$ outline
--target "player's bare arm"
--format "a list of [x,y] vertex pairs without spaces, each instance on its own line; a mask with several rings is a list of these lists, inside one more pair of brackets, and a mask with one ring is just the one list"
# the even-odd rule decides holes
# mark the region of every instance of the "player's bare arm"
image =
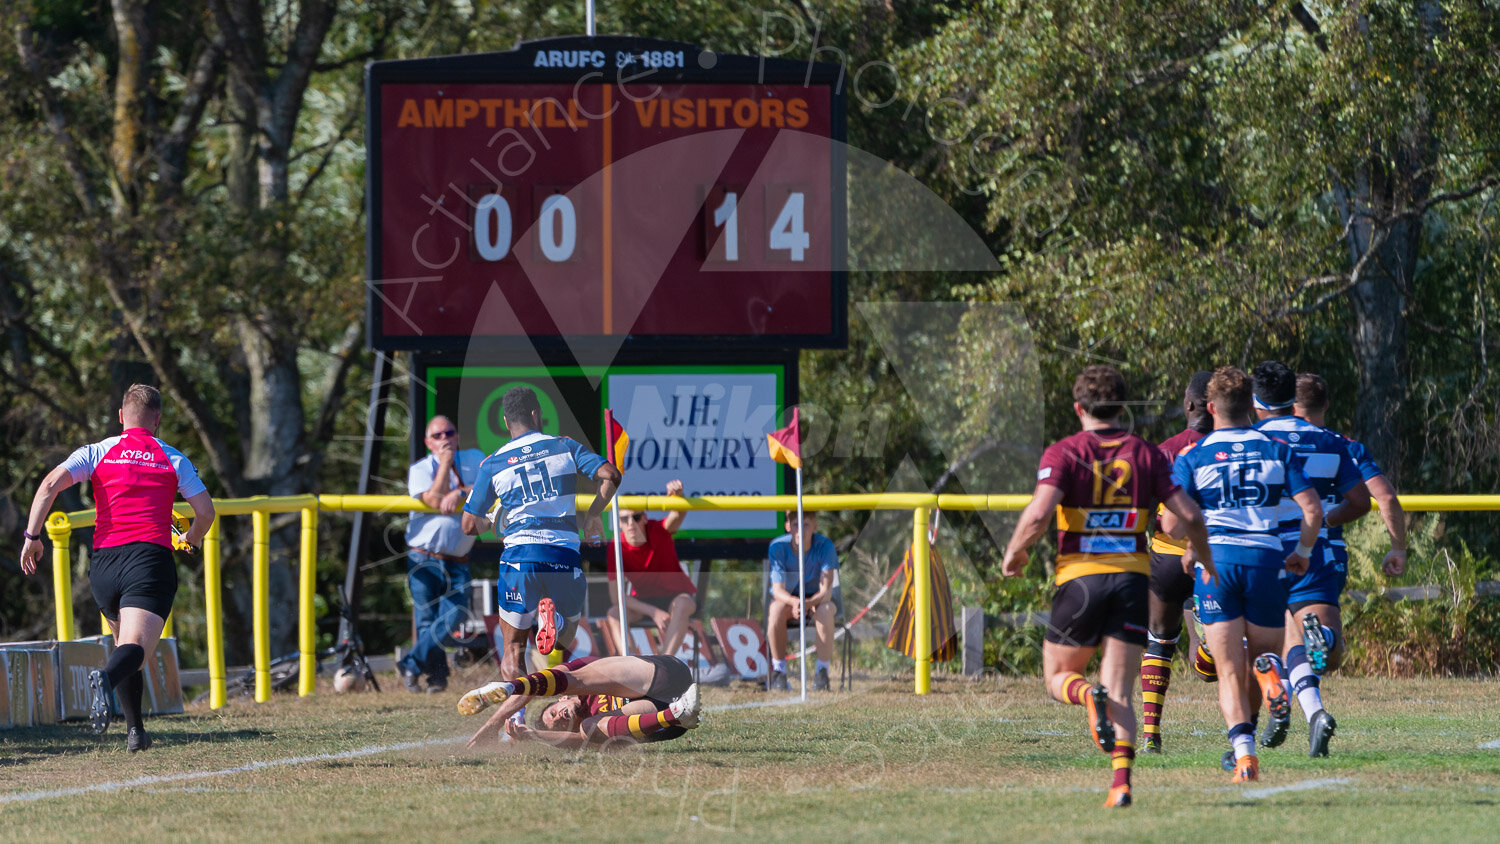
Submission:
[[466,535],[477,536],[490,532],[494,526],[492,520],[486,517],[476,516],[466,511],[462,513],[461,528]]
[[1189,539],[1191,555],[1183,554],[1185,571],[1190,571],[1195,562],[1204,566],[1204,583],[1217,583],[1217,573],[1212,557],[1206,524],[1200,508],[1187,492],[1179,488],[1165,504],[1168,516],[1181,535],[1175,537]]
[[1391,538],[1391,547],[1383,562],[1382,571],[1388,576],[1399,576],[1405,572],[1408,551],[1405,514],[1394,487],[1386,476],[1382,474],[1366,481],[1367,487],[1379,506],[1381,517]]
[[1321,501],[1316,491],[1310,487],[1295,494],[1293,499],[1302,511],[1302,521],[1300,527],[1299,546],[1286,556],[1286,568],[1288,572],[1298,575],[1305,574],[1308,569],[1310,554],[1317,541],[1323,521],[1323,510]]
[[43,534],[47,516],[57,495],[74,484],[70,471],[62,465],[53,469],[46,477],[35,493],[25,529],[27,536],[20,555],[20,564],[23,572],[28,575],[33,574],[44,551],[44,547],[40,538]]
[[1064,493],[1058,486],[1039,484],[1034,491],[1032,499],[1023,511],[1016,528],[1007,546],[1001,573],[1006,576],[1020,576],[1029,561],[1028,549],[1042,537],[1050,524],[1057,507],[1063,499]]
[[589,545],[600,545],[603,540],[602,514],[617,491],[622,475],[616,467],[607,462],[599,466],[593,477],[598,483],[598,490],[585,516],[583,535]]
[[1341,502],[1325,512],[1324,517],[1325,523],[1331,527],[1344,525],[1354,521],[1368,513],[1371,508],[1371,496],[1367,486],[1364,482],[1360,482],[1345,493]]
[[216,517],[216,513],[211,494],[206,490],[186,499],[193,510],[193,521],[189,528],[183,535],[183,540],[189,545],[196,547],[200,546],[203,538],[211,528]]

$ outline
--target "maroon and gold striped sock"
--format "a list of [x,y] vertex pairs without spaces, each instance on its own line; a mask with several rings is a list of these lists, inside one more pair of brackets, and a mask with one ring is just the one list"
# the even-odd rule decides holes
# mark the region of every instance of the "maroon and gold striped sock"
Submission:
[[1062,684],[1063,694],[1063,700],[1068,704],[1084,706],[1086,697],[1093,686],[1081,674],[1073,673],[1065,677]]
[[569,674],[551,669],[547,669],[511,680],[512,693],[525,696],[550,696],[561,695],[567,690]]
[[680,724],[668,708],[654,713],[612,716],[605,718],[600,726],[606,735],[612,738],[621,737],[632,737],[638,739],[643,739],[652,734]]
[[1129,786],[1131,770],[1135,756],[1135,750],[1132,742],[1125,739],[1117,739],[1111,756],[1111,760],[1114,776],[1112,787]]
[[1143,734],[1148,742],[1160,739],[1160,726],[1165,697],[1169,687],[1171,675],[1171,656],[1169,651],[1166,655],[1153,652],[1157,643],[1153,642],[1141,661],[1140,686],[1142,694],[1143,714]]

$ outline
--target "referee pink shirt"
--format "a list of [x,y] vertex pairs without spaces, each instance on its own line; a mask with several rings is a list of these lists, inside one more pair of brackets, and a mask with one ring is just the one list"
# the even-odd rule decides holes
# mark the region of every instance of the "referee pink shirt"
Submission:
[[191,462],[180,452],[155,437],[145,428],[130,428],[118,436],[78,448],[60,466],[67,468],[74,483],[89,479],[92,484],[97,515],[92,547],[98,549],[145,541],[171,548],[171,511],[177,492],[187,499],[206,490]]

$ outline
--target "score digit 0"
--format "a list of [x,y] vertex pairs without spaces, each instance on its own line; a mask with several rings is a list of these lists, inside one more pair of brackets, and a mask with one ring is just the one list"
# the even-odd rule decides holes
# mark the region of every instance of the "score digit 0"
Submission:
[[[504,260],[511,254],[515,229],[514,212],[510,198],[501,194],[485,193],[475,202],[472,226],[474,253],[481,262],[492,263]],[[546,194],[540,203],[536,213],[537,248],[542,258],[554,264],[571,260],[575,254],[578,240],[577,212],[571,199],[564,192]]]

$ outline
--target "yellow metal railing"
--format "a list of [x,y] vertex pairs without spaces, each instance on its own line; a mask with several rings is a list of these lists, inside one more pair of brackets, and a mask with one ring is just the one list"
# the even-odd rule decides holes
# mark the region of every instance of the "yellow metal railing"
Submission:
[[[203,539],[205,608],[211,708],[220,708],[227,702],[222,603],[222,515],[250,515],[252,519],[253,652],[256,702],[270,699],[269,584],[270,515],[299,512],[301,520],[299,588],[298,593],[299,695],[313,694],[316,665],[314,598],[318,520],[320,512],[437,512],[411,497],[398,495],[308,495],[215,500],[217,517]],[[916,694],[930,691],[931,611],[928,521],[932,509],[975,511],[1020,511],[1032,498],[1023,494],[964,495],[912,493],[805,495],[802,502],[806,510],[911,510],[913,514],[913,574],[916,591]],[[53,580],[58,640],[76,639],[71,598],[71,532],[95,524],[95,510],[51,514],[45,526],[53,545]],[[691,497],[621,495],[620,506],[638,510],[703,511],[791,510],[797,506],[795,495]],[[1399,498],[1407,511],[1457,511],[1500,510],[1500,496],[1406,495]],[[592,495],[578,495],[575,504],[581,512],[592,503]],[[181,502],[174,509],[181,515],[191,516],[191,507]]]

